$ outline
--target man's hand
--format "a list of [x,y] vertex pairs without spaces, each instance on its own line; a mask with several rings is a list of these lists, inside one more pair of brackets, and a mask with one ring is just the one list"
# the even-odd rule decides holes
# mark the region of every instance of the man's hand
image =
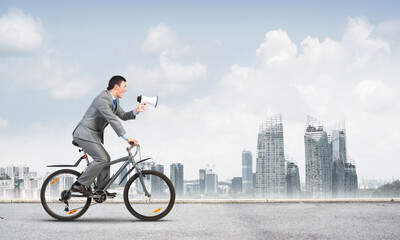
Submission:
[[[132,138],[129,138],[125,141],[129,142],[127,143],[133,146],[137,146],[138,145],[138,141],[137,140]],[[132,143],[134,144],[131,144]]]
[[136,112],[139,113],[140,113],[146,110],[146,103],[144,102],[141,103],[140,102],[137,108],[136,107]]

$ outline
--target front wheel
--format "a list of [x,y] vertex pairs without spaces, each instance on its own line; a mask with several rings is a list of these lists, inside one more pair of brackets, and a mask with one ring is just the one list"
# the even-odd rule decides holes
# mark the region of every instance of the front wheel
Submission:
[[72,185],[77,179],[80,175],[80,173],[74,170],[68,169],[63,169],[55,172],[48,176],[45,180],[42,186],[40,196],[42,205],[46,212],[51,216],[57,219],[62,220],[72,220],[77,218],[83,215],[87,211],[89,207],[91,202],[91,198],[86,197],[79,193],[71,192],[70,189]]
[[[142,220],[149,221],[159,220],[168,214],[171,210],[175,202],[175,191],[171,181],[163,174],[159,172],[151,170],[142,170],[143,182],[138,172],[131,177],[124,188],[124,202],[128,210],[136,217]],[[152,196],[146,196],[146,191]]]

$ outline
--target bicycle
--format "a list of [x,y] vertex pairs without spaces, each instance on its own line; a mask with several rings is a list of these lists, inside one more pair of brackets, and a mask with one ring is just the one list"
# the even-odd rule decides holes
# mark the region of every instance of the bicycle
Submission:
[[[47,177],[42,186],[40,196],[42,205],[47,213],[54,218],[60,220],[73,220],[82,216],[88,209],[92,205],[106,201],[108,197],[105,192],[131,163],[131,167],[123,177],[119,184],[123,182],[134,169],[136,172],[127,182],[123,191],[123,198],[125,205],[131,214],[139,219],[147,221],[153,221],[158,220],[166,216],[171,210],[175,202],[175,191],[172,183],[168,177],[158,171],[150,170],[144,170],[139,164],[152,159],[150,158],[141,159],[140,147],[138,144],[134,155],[131,151],[134,146],[126,147],[128,155],[118,159],[110,161],[107,165],[108,167],[117,163],[124,162],[117,172],[110,179],[104,189],[98,189],[95,180],[89,189],[93,192],[93,196],[89,197],[76,192],[71,192],[70,188],[77,179],[82,174],[72,169],[62,169],[54,172]],[[82,148],[78,150],[84,154],[74,165],[49,165],[46,167],[77,167],[84,158],[88,166],[90,162],[86,153]],[[134,159],[138,152],[140,159],[136,162]],[[74,140],[73,145],[80,147]],[[96,202],[91,204],[92,199]]]

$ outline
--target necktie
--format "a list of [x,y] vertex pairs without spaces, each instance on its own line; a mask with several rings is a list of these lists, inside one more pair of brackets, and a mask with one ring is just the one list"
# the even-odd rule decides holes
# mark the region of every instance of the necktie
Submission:
[[115,98],[113,101],[114,103],[114,105],[115,111],[117,106],[116,100]]

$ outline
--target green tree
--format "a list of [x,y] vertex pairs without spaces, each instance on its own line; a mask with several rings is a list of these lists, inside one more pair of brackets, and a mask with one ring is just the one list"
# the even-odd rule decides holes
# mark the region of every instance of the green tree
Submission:
[[386,184],[378,188],[372,195],[375,197],[400,197],[400,180],[397,180],[391,183],[387,184]]

